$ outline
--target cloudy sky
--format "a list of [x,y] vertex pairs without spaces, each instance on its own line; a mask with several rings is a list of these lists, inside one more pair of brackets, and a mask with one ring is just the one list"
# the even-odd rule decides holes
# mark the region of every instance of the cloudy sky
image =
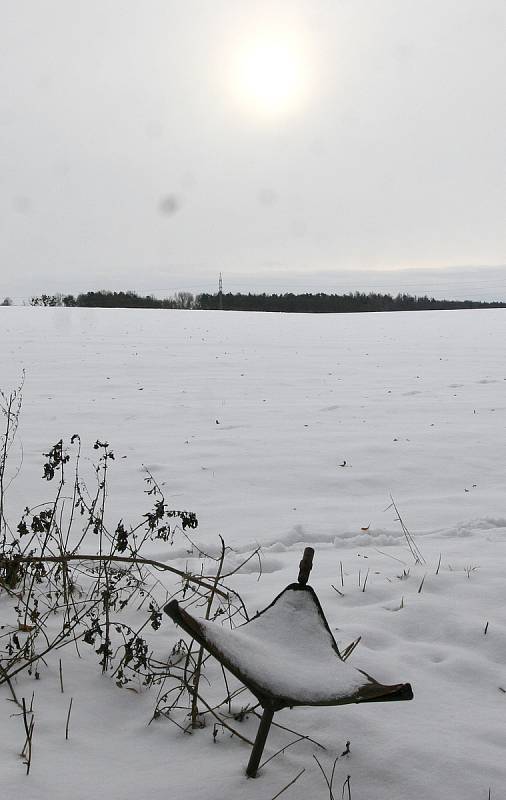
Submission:
[[215,290],[220,269],[226,288],[316,290],[368,288],[442,291],[444,295],[506,297],[505,84],[505,4],[501,0],[143,0],[0,0],[0,294],[18,296],[43,291],[79,291],[94,288],[123,288],[170,293],[181,288]]

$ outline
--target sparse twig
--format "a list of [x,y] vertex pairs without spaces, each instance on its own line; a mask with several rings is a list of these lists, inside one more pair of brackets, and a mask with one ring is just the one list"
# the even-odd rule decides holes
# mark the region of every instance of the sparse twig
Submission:
[[[33,712],[33,694],[30,706],[27,710],[25,698],[22,698],[22,714],[26,737],[24,745],[20,757],[25,758],[25,762],[27,769],[26,774],[29,775],[31,766],[32,756],[32,743],[34,727],[35,724]],[[30,721],[28,721],[28,716],[30,713]]]
[[234,735],[249,745],[253,746],[253,742],[241,734],[235,729],[222,719],[199,693],[197,696],[200,701],[207,709],[218,721],[222,726],[228,730]]
[[284,754],[285,750],[302,741],[306,739],[306,736],[301,736],[296,739],[280,748],[259,765],[258,769],[260,769],[272,760],[282,753]]
[[347,660],[351,655],[360,642],[362,637],[360,635],[356,640],[352,641],[344,650],[341,654],[341,657],[343,661]]
[[283,793],[299,779],[305,771],[305,767],[295,776],[296,777],[287,784],[275,795],[271,798],[271,800],[275,800],[280,797]]
[[73,698],[71,698],[70,701],[66,720],[65,737],[66,740],[70,739],[69,738],[69,727],[71,711],[72,710]]
[[416,563],[425,564],[425,560],[420,551],[412,535],[406,526],[401,516],[397,506],[391,494],[390,493],[391,504],[384,510],[387,510],[393,507],[397,516],[397,520],[400,524],[410,551]]
[[270,799],[272,800],[276,800],[277,797],[282,797],[280,796],[296,782],[294,781],[298,781],[301,775],[303,775],[306,770],[305,766],[295,777],[295,778],[288,783],[276,794]]
[[326,773],[316,755],[313,754],[313,758],[314,758],[322,774],[327,786],[329,793],[329,800],[335,800],[335,797],[333,793],[333,783],[336,766],[338,759],[337,755],[334,761],[330,776],[330,778],[328,778]]
[[[271,724],[275,727],[305,739],[314,744],[322,750],[326,750],[327,748],[319,742],[308,736],[304,735],[273,720]],[[257,712],[253,710],[253,714],[259,719],[262,717]]]
[[[191,713],[192,728],[198,727],[198,711],[197,704],[198,692],[204,649],[202,645],[199,650],[196,667],[193,674],[191,692],[193,696],[192,698]],[[221,545],[221,554],[216,575],[215,580],[208,597],[205,619],[208,620],[210,616],[216,588],[221,576],[225,554],[225,544],[223,539],[220,535]]]

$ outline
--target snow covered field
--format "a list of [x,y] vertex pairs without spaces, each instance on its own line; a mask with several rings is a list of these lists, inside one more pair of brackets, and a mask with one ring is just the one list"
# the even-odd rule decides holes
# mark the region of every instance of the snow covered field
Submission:
[[[111,798],[269,800],[304,768],[302,776],[281,797],[297,800],[330,796],[312,753],[328,769],[350,740],[350,755],[338,758],[333,791],[338,798],[348,774],[352,800],[475,800],[506,797],[506,618],[506,510],[505,506],[506,314],[503,310],[312,316],[207,312],[0,308],[0,389],[11,390],[27,371],[18,441],[23,447],[23,468],[8,492],[8,516],[15,523],[24,507],[47,499],[47,485],[41,479],[42,453],[58,440],[79,432],[91,463],[95,439],[107,440],[117,456],[110,475],[110,517],[136,520],[146,509],[143,464],[163,483],[168,503],[197,512],[199,543],[214,546],[220,533],[240,559],[258,543],[262,546],[262,577],[252,562],[234,579],[251,613],[266,606],[285,585],[295,580],[302,550],[308,543],[317,550],[311,580],[340,646],[362,637],[349,662],[385,683],[412,682],[413,702],[333,708],[303,708],[278,713],[276,720],[325,744],[326,752],[304,739],[271,761],[255,781],[243,777],[249,746],[221,732],[214,742],[212,725],[188,737],[165,720],[146,727],[153,710],[153,693],[122,690],[100,675],[95,661],[65,651],[66,695],[60,693],[57,664],[50,664],[38,682],[23,676],[17,691],[28,698],[34,689],[37,718],[32,769],[28,778],[18,754],[25,738],[4,686],[0,691],[0,753],[2,797],[31,800],[88,800],[100,791]],[[392,495],[427,564],[415,565],[390,504]],[[189,559],[185,547],[176,543],[172,548],[152,547],[152,556],[183,568]],[[165,619],[155,641],[160,654],[168,653],[179,636],[170,619]],[[265,758],[295,738],[278,729],[269,736]],[[74,696],[72,736],[65,742],[64,730],[69,696]],[[239,728],[248,739],[255,736],[257,720],[250,716]],[[0,625],[10,621],[5,597],[0,600]]]

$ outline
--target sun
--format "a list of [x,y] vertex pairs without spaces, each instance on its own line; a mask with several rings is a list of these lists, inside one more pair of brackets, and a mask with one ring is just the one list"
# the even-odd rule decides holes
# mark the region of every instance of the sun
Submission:
[[304,54],[297,42],[282,37],[264,36],[247,43],[237,54],[232,69],[232,82],[234,94],[242,107],[250,112],[270,116],[283,115],[297,110],[303,106],[307,93],[308,72]]

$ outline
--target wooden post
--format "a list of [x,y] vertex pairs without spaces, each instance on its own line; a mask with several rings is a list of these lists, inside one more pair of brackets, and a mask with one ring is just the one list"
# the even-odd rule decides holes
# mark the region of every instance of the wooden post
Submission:
[[304,551],[302,560],[300,562],[299,567],[299,571],[298,582],[301,586],[305,586],[309,578],[309,575],[313,565],[314,549],[310,547],[306,547]]
[[252,778],[256,777],[257,772],[274,714],[274,710],[267,705],[264,709],[248,764],[246,771],[247,775]]

